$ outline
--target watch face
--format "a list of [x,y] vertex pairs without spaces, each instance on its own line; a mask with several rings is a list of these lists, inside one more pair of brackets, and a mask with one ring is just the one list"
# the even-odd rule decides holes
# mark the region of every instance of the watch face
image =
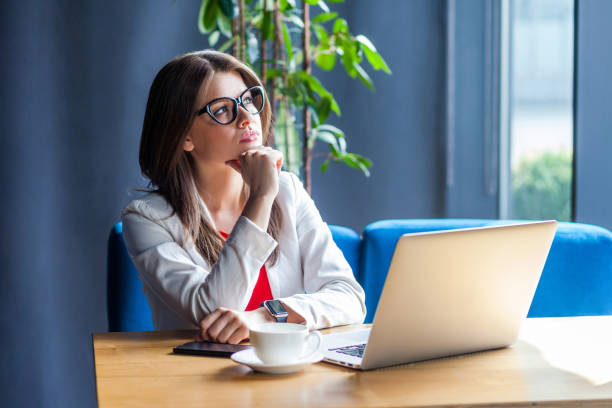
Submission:
[[287,312],[280,301],[277,300],[267,301],[266,304],[273,315],[280,315],[287,314]]

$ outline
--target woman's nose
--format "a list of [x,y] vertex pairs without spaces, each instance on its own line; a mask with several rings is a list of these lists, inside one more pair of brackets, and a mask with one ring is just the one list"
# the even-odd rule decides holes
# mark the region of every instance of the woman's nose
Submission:
[[251,123],[252,119],[251,117],[251,113],[249,112],[245,109],[241,107],[238,108],[238,113],[237,122],[239,127],[243,127],[246,126]]

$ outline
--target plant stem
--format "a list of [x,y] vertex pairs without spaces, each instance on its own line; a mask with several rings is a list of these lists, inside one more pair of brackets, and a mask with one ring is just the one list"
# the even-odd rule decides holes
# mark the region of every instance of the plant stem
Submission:
[[[267,28],[262,26],[260,46],[261,46],[260,51],[261,68],[260,71],[260,78],[265,88],[267,79],[266,76],[267,72],[266,71],[266,64],[265,60],[267,59],[267,40],[265,37],[265,29]],[[268,11],[267,8],[267,0],[264,0],[263,4],[264,22],[265,20],[265,16]]]
[[282,101],[285,107],[284,121],[285,135],[285,150],[284,154],[285,158],[289,165],[292,165],[293,163],[292,157],[290,157],[291,152],[290,145],[290,134],[292,134],[290,131],[291,123],[290,119],[291,119],[290,115],[291,113],[289,101],[287,96],[283,96]]
[[[312,150],[309,146],[309,142],[311,131],[311,113],[306,103],[304,104],[303,113],[303,144],[302,148],[303,158],[303,167],[305,186],[306,189],[309,194],[311,193],[311,172]],[[303,1],[303,20],[304,24],[303,35],[303,68],[306,73],[311,74],[310,42],[310,28],[309,5],[306,1]]]
[[[238,33],[238,17],[234,17],[232,20],[232,38],[236,38]],[[237,58],[240,59],[239,54],[239,39],[238,39],[233,43],[232,48],[232,55]]]
[[[282,34],[280,26],[280,0],[274,0],[273,17],[275,28],[275,33],[273,43],[273,68],[278,70],[279,66],[278,62],[281,57],[281,48]],[[270,99],[272,111],[272,124],[274,124],[277,116],[276,86],[277,80],[276,78],[272,78],[270,86]],[[272,125],[270,135],[269,133],[267,144],[270,146],[274,146],[274,126]]]
[[245,7],[244,0],[239,0],[239,23],[240,45],[240,54],[239,59],[246,63],[246,43],[245,22],[244,16],[245,12]]

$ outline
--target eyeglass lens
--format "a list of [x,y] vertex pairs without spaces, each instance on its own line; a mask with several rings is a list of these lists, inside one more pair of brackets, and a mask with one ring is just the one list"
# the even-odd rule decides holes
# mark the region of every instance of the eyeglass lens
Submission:
[[[227,98],[222,98],[209,105],[209,110],[212,116],[219,122],[223,124],[227,124],[233,121],[237,115],[238,107],[235,99]],[[262,92],[259,88],[250,88],[241,95],[242,106],[249,112],[253,114],[259,114],[263,108],[264,98]]]

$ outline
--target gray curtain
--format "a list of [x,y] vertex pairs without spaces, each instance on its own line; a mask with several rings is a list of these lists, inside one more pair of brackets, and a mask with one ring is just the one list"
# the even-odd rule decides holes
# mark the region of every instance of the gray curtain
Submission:
[[[157,70],[173,56],[208,45],[195,26],[200,0],[79,1],[11,0],[2,3],[0,23],[2,50],[0,100],[2,209],[0,306],[1,406],[87,407],[96,405],[91,333],[106,331],[106,241],[112,224],[119,219],[120,210],[131,198],[129,188],[144,186],[137,164],[137,149],[148,89]],[[373,177],[365,179],[359,172],[334,164],[323,177],[315,170],[313,196],[327,222],[347,225],[359,231],[371,220],[393,217],[431,217],[441,215],[440,150],[444,62],[444,2],[430,0],[373,2],[365,1],[337,6],[347,18],[352,30],[366,35],[373,40],[393,70],[393,76],[373,74],[377,92],[370,92],[359,81],[346,80],[343,72],[325,73],[324,80],[339,101],[344,115],[334,122],[347,132],[351,149],[374,159]]]
[[137,165],[138,140],[149,86],[154,74],[167,60],[180,53],[206,47],[205,38],[198,33],[196,23],[199,0],[106,2],[102,1],[31,1],[3,1],[0,26],[2,46],[0,119],[3,158],[0,162],[3,187],[2,212],[1,332],[1,406],[33,406],[82,407],[96,405],[91,333],[106,331],[106,241],[112,224],[118,220],[120,210],[129,200],[129,188],[144,186]]

